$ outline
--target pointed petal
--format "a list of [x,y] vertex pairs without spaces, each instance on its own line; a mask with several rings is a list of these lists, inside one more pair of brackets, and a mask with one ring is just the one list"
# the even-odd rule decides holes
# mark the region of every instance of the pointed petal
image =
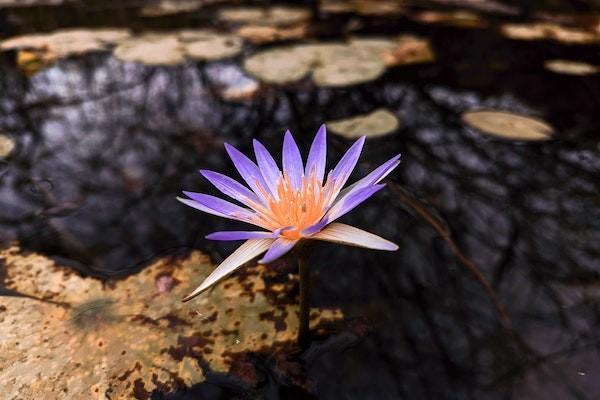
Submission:
[[245,242],[219,265],[194,291],[183,299],[184,302],[189,300],[198,295],[228,275],[245,263],[267,250],[274,240],[272,239],[252,239]]
[[[214,196],[194,192],[184,191],[183,193],[198,204],[213,211],[209,213],[240,221],[252,223],[253,218],[253,214],[251,210],[239,206],[227,201]],[[199,207],[194,207],[203,211],[208,212]],[[190,205],[187,201],[185,204]]]
[[352,226],[340,223],[332,223],[320,232],[310,237],[313,239],[321,240],[344,244],[352,246],[362,247],[371,249],[391,251],[395,251],[399,248],[396,244],[378,236],[368,232]]
[[267,264],[275,260],[290,251],[299,240],[292,240],[281,237],[276,239],[271,246],[263,258],[258,262],[262,264]]
[[384,183],[365,187],[357,190],[350,195],[344,197],[343,201],[339,201],[332,206],[325,216],[330,222],[334,221],[347,213],[369,198],[375,193],[385,187]]
[[235,180],[223,174],[208,170],[200,170],[200,173],[219,190],[224,194],[247,205],[246,198],[252,202],[260,202],[256,194]]
[[301,157],[299,149],[289,129],[285,134],[283,148],[282,160],[284,172],[290,180],[293,188],[298,190],[301,186],[303,173],[304,171]]
[[302,237],[309,237],[322,230],[328,223],[328,218],[324,217],[320,220],[320,221],[302,230],[300,233]]
[[230,217],[221,213],[211,209],[193,200],[185,198],[180,197],[176,197],[177,200],[186,205],[199,210],[203,212],[225,218],[230,218]]
[[281,173],[274,159],[265,147],[258,140],[254,139],[253,144],[254,149],[260,172],[271,193],[276,196],[277,194],[277,185],[279,177]]
[[364,187],[378,183],[382,180],[397,167],[400,163],[400,159],[401,155],[399,154],[384,163],[367,175],[358,181],[341,191],[337,198],[336,202],[342,200],[346,196]]
[[355,167],[362,150],[366,138],[363,136],[356,141],[348,150],[344,155],[329,176],[335,183],[335,190],[332,199],[334,201],[341,189],[348,179]]
[[312,143],[307,160],[305,172],[305,176],[310,177],[312,170],[314,170],[315,175],[319,182],[322,183],[324,178],[326,163],[326,127],[324,123],[319,129]]
[[237,170],[248,185],[258,197],[266,201],[265,195],[268,188],[257,165],[242,153],[230,144],[225,143],[225,148]]
[[206,236],[206,239],[220,241],[234,241],[238,240],[259,239],[275,239],[278,237],[278,233],[267,231],[218,231],[210,234]]

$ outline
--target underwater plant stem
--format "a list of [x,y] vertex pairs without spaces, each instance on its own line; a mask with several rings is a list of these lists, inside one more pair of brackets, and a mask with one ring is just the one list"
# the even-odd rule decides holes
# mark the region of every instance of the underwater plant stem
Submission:
[[310,306],[309,302],[310,290],[310,272],[308,264],[306,251],[303,249],[298,251],[297,252],[297,259],[299,271],[299,325],[297,342],[300,347],[304,349],[309,345],[309,332]]
[[512,331],[512,323],[503,303],[499,299],[494,289],[472,260],[465,256],[457,244],[452,238],[451,233],[448,229],[444,227],[442,222],[426,210],[423,206],[419,204],[417,200],[413,199],[398,186],[390,182],[388,186],[392,192],[404,203],[408,205],[416,211],[423,219],[429,223],[448,244],[452,252],[461,264],[462,263],[484,289],[493,305],[499,314],[502,325],[510,331]]

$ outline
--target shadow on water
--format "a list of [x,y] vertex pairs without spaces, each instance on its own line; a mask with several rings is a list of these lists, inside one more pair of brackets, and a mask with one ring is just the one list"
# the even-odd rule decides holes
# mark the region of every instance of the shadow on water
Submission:
[[[597,47],[569,46],[548,42],[511,42],[493,31],[436,27],[387,21],[365,25],[363,34],[409,31],[429,38],[437,55],[436,63],[393,70],[373,83],[342,89],[319,89],[307,80],[286,88],[263,87],[254,101],[228,101],[218,97],[219,88],[247,79],[239,65],[240,59],[204,64],[189,61],[176,67],[150,67],[122,62],[105,53],[63,60],[27,80],[6,57],[0,65],[0,130],[17,141],[14,153],[0,165],[0,239],[4,245],[16,239],[23,247],[54,257],[88,275],[114,279],[136,272],[155,258],[182,248],[200,248],[218,261],[234,247],[208,242],[202,237],[213,231],[232,228],[233,223],[197,213],[174,200],[181,190],[212,191],[196,172],[200,168],[235,174],[221,146],[226,141],[248,152],[252,137],[260,138],[271,150],[279,147],[284,129],[291,128],[304,150],[320,123],[385,107],[401,119],[401,127],[394,135],[368,141],[355,176],[360,176],[397,152],[404,154],[400,169],[389,178],[443,221],[457,243],[490,280],[511,315],[518,339],[498,329],[498,320],[490,301],[434,229],[392,191],[386,191],[346,220],[397,242],[401,250],[393,255],[321,245],[312,263],[316,273],[314,304],[340,306],[346,314],[366,317],[372,326],[371,335],[345,352],[327,352],[307,369],[318,398],[394,399],[401,398],[596,398],[600,394],[598,348],[600,261],[599,146],[600,78],[552,74],[541,67],[546,58],[597,59]],[[501,109],[542,117],[558,130],[555,140],[521,144],[488,138],[464,126],[460,114],[472,109]],[[191,389],[187,394],[155,394],[156,398],[228,398],[244,394],[228,391],[225,376]],[[348,141],[330,134],[329,166],[339,158]]]

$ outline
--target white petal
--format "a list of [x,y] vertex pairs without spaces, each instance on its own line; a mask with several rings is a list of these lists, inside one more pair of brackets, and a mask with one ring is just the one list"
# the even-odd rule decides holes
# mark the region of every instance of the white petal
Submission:
[[321,231],[311,236],[310,238],[344,244],[352,246],[362,247],[371,249],[393,251],[397,250],[398,246],[392,242],[368,232],[352,226],[340,223],[332,223]]
[[187,301],[198,295],[237,269],[243,264],[249,261],[267,250],[275,240],[273,239],[250,239],[245,242],[220,264],[194,291],[183,299],[183,301]]

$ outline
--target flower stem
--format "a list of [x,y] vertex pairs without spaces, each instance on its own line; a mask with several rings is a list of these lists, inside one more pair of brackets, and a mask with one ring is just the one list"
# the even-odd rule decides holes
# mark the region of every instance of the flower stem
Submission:
[[307,261],[307,255],[305,249],[304,249],[297,252],[297,256],[299,272],[299,284],[300,288],[299,303],[299,326],[297,342],[300,347],[304,349],[309,345],[309,328],[310,306],[309,302],[310,290],[310,270]]

